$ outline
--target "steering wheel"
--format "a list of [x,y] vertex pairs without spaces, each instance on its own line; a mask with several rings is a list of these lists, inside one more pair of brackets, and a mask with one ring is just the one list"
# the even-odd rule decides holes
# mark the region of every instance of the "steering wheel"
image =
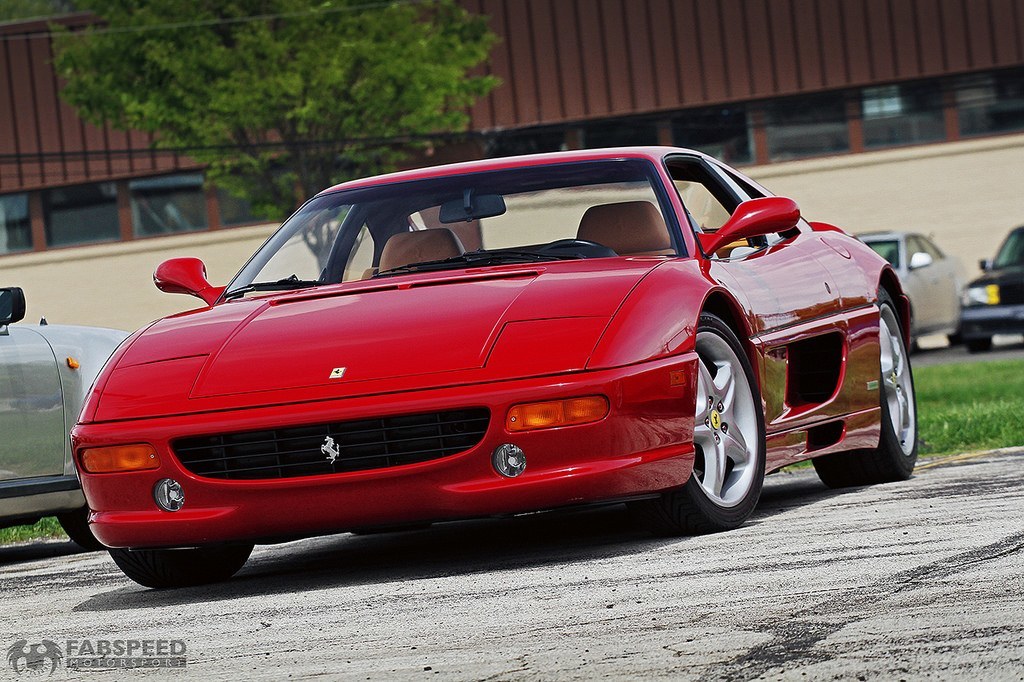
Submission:
[[574,238],[566,238],[553,241],[542,247],[539,251],[543,252],[558,251],[568,251],[575,250],[585,257],[613,257],[618,255],[614,250],[604,245],[594,241]]

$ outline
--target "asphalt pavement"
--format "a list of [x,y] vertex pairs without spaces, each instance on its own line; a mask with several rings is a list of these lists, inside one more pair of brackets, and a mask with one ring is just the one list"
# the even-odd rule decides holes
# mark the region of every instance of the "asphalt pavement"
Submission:
[[[717,680],[903,679],[1022,680],[1024,670],[1024,448],[923,463],[910,481],[841,491],[825,489],[809,468],[770,476],[755,516],[739,530],[707,536],[659,539],[636,529],[624,507],[438,525],[426,530],[371,536],[340,535],[259,548],[237,577],[223,584],[172,591],[147,590],[125,579],[104,553],[75,553],[66,542],[0,548],[0,646],[50,641],[66,653],[85,641],[173,640],[183,644],[185,669],[104,672],[104,680],[149,678],[215,680],[309,678],[365,680],[559,680],[651,678]],[[26,679],[7,665],[0,679]],[[53,677],[69,676],[62,659]]]

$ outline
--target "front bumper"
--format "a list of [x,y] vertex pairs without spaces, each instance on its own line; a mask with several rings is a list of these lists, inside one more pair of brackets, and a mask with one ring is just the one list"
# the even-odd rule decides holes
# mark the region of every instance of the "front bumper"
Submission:
[[[161,465],[155,470],[107,474],[82,474],[82,487],[92,512],[92,532],[109,547],[167,547],[282,539],[369,527],[525,512],[654,493],[684,484],[692,472],[696,355],[690,354],[629,367],[486,384],[222,412],[107,423],[80,424],[72,431],[76,460],[82,448],[144,442],[155,446]],[[238,432],[270,427],[418,413],[481,406],[489,408],[492,417],[482,441],[471,449],[433,461],[375,470],[281,479],[227,480],[200,477],[184,469],[173,454],[169,442],[186,436]],[[505,430],[505,414],[513,404],[597,394],[609,397],[610,414],[596,423],[511,434]],[[518,479],[503,478],[492,468],[491,453],[502,443],[515,443],[527,454],[527,469]],[[162,512],[153,500],[153,487],[162,478],[175,478],[183,487],[186,503],[178,512]],[[673,386],[669,375],[682,369],[684,380]]]
[[996,334],[1019,334],[1024,333],[1024,304],[1012,305],[972,306],[962,309],[961,324],[961,334],[965,340],[989,338]]

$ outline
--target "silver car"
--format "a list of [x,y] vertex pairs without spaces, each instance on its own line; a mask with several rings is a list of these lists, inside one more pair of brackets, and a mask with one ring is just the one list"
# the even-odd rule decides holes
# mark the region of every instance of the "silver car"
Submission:
[[89,531],[85,501],[72,463],[69,431],[76,421],[87,393],[102,366],[127,334],[121,331],[81,326],[41,325],[16,325],[25,315],[25,296],[20,288],[0,288],[0,527],[34,523],[42,517],[55,515],[71,539],[88,550],[101,547]]
[[965,268],[957,258],[946,255],[926,236],[911,232],[890,231],[860,234],[856,236],[889,262],[897,272],[911,305],[911,335],[913,340],[930,334],[946,334],[952,344],[959,343],[961,291],[967,279]]

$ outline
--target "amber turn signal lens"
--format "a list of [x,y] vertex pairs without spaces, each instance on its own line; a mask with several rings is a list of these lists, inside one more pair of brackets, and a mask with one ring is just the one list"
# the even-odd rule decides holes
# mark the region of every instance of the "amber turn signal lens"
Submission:
[[1000,289],[998,284],[990,284],[985,287],[986,297],[987,295],[987,301],[989,305],[996,305],[1000,304]]
[[153,446],[142,444],[129,445],[86,449],[80,452],[80,461],[83,469],[89,473],[106,473],[147,470],[159,468],[160,462]]
[[506,421],[507,431],[515,432],[582,424],[601,420],[608,414],[609,406],[608,400],[602,396],[589,396],[562,400],[516,405],[509,410]]

